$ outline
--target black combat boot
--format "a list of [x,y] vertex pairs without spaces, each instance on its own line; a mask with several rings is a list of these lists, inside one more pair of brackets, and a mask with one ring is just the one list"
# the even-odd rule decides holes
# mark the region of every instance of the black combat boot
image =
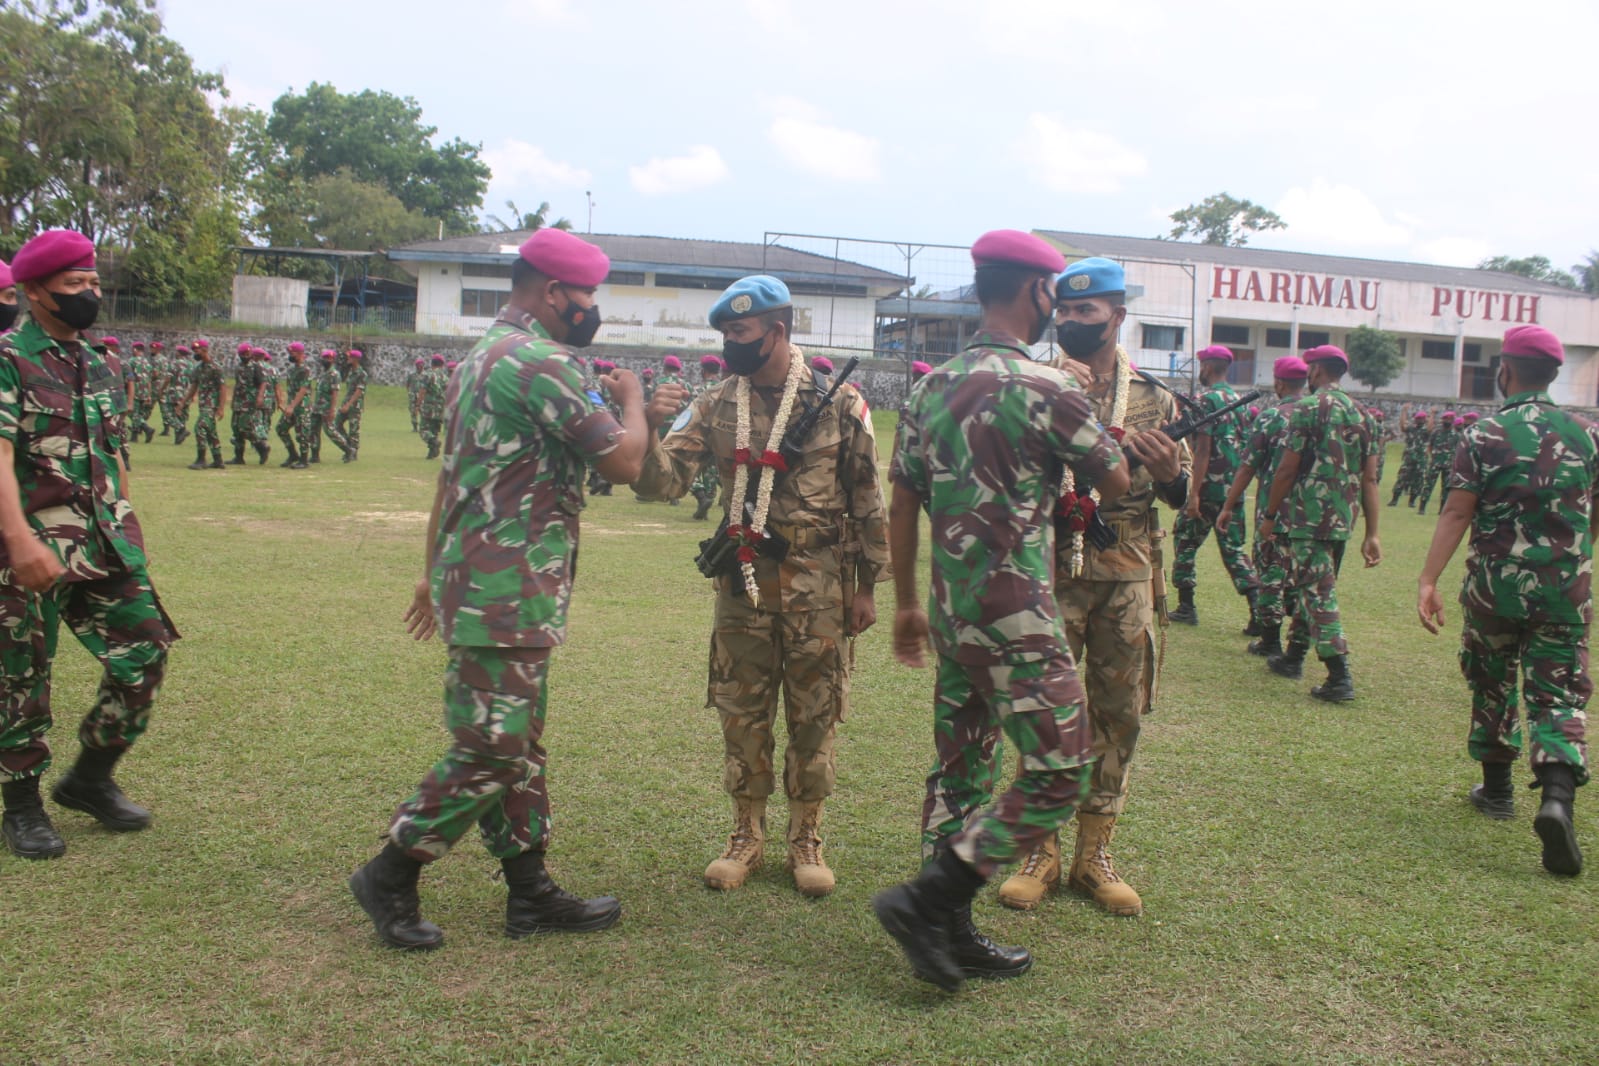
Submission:
[[227,465],[244,465],[245,461],[244,456],[244,445],[242,442],[234,445],[234,453],[233,458],[227,461]]
[[1274,625],[1261,625],[1259,639],[1251,642],[1247,649],[1250,654],[1269,658],[1283,655],[1283,649],[1280,636],[1281,630],[1281,623]]
[[1571,766],[1563,764],[1542,764],[1535,768],[1538,786],[1542,791],[1542,801],[1534,822],[1534,828],[1542,842],[1542,866],[1551,873],[1572,876],[1579,874],[1582,868],[1582,857],[1575,834],[1573,805],[1575,789],[1575,774]]
[[181,446],[189,435],[189,432],[185,426],[180,425],[176,429],[173,442],[175,446]]
[[3,794],[4,812],[0,825],[6,845],[14,854],[26,859],[40,859],[57,857],[65,853],[66,845],[53,826],[42,803],[39,778],[32,777],[7,781],[0,785],[0,794]]
[[267,462],[270,452],[270,446],[263,443],[255,443],[251,445],[258,455],[258,465],[263,465]]
[[1242,635],[1250,637],[1258,637],[1262,635],[1263,631],[1258,619],[1257,609],[1258,595],[1258,590],[1250,590],[1244,593],[1249,607],[1249,621],[1242,631]]
[[225,465],[222,459],[221,450],[218,448],[212,450],[212,460],[208,468],[213,469],[225,469]]
[[957,925],[960,909],[968,906],[985,879],[950,851],[945,849],[911,881],[877,893],[871,904],[881,925],[900,945],[918,976],[949,992],[960,991],[964,978],[961,964],[957,959]]
[[430,950],[442,945],[443,933],[436,925],[421,918],[419,911],[418,881],[423,864],[389,842],[375,858],[352,874],[348,881],[351,891],[371,920],[380,938],[390,946],[405,950]]
[[1513,785],[1512,778],[1513,765],[1509,763],[1486,763],[1482,764],[1483,783],[1471,787],[1468,798],[1478,811],[1495,820],[1508,820],[1514,817]]
[[1033,960],[1028,949],[1015,946],[998,945],[978,930],[973,921],[971,904],[967,903],[955,912],[951,944],[955,963],[965,978],[1005,978],[1019,976],[1029,970]]
[[615,897],[605,896],[592,899],[582,899],[558,887],[547,872],[542,851],[530,851],[500,862],[508,888],[505,934],[514,940],[538,933],[598,931],[614,925],[621,915],[621,905]]
[[89,814],[108,829],[119,832],[137,831],[148,827],[151,821],[151,812],[130,801],[112,779],[112,771],[125,750],[85,748],[81,750],[75,766],[59,780],[52,791],[52,798],[60,806]]
[[158,435],[165,436],[170,435],[170,426],[164,422]]
[[700,521],[706,520],[713,501],[712,496],[702,496],[697,499],[697,506],[693,516],[693,520]]
[[1296,679],[1302,678],[1303,662],[1308,649],[1307,645],[1291,639],[1280,654],[1267,657],[1267,667],[1274,673],[1285,678]]
[[187,467],[191,470],[203,470],[207,468],[205,450],[203,444],[197,444],[196,455],[196,461]]
[[1178,587],[1179,604],[1176,610],[1171,611],[1168,616],[1170,621],[1191,625],[1197,625],[1199,620],[1196,608],[1194,604],[1194,589],[1190,587]]
[[438,442],[429,444],[426,458],[430,460],[438,458],[440,453]]
[[1355,699],[1355,691],[1347,666],[1347,656],[1339,655],[1324,660],[1328,672],[1326,681],[1321,685],[1313,686],[1310,693],[1314,698],[1327,702],[1346,702]]
[[300,461],[299,454],[292,444],[286,446],[288,453],[286,459],[279,466],[283,468],[291,468],[296,466]]

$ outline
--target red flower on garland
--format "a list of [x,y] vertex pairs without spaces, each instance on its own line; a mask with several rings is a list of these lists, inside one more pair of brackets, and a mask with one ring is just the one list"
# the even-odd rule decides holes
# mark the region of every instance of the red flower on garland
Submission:
[[1057,516],[1064,521],[1068,532],[1077,533],[1085,531],[1097,510],[1097,504],[1090,494],[1079,495],[1068,490],[1060,499],[1056,512]]
[[1126,431],[1125,428],[1112,426],[1107,428],[1106,432],[1119,444],[1123,443]]
[[735,465],[749,465],[751,458],[751,450],[748,448],[736,448],[734,454],[734,459]]
[[767,450],[755,461],[754,465],[771,467],[780,473],[787,473],[786,462],[778,451]]
[[742,564],[753,564],[756,558],[755,548],[746,545],[739,548],[736,553],[738,561]]

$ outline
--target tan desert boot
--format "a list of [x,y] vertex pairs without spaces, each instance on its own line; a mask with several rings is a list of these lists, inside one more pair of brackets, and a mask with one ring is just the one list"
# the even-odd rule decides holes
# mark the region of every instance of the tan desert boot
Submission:
[[1113,915],[1136,916],[1142,912],[1141,900],[1136,891],[1119,877],[1114,868],[1108,848],[1114,833],[1116,819],[1115,815],[1091,815],[1079,813],[1077,817],[1078,833],[1075,852],[1068,882],[1071,888],[1092,898],[1094,902]]
[[735,825],[727,847],[721,856],[709,865],[704,874],[705,884],[714,889],[729,890],[741,887],[752,872],[761,865],[764,857],[765,819],[766,800],[735,800]]
[[796,885],[801,894],[810,897],[826,896],[834,890],[836,881],[822,854],[822,842],[819,832],[823,804],[819,802],[809,803],[791,801],[789,826],[787,836],[788,848],[787,867],[792,871]]
[[998,896],[1002,905],[1019,910],[1030,910],[1037,906],[1048,893],[1058,888],[1062,871],[1060,847],[1058,833],[1052,833],[1028,854],[1019,870],[1001,885]]

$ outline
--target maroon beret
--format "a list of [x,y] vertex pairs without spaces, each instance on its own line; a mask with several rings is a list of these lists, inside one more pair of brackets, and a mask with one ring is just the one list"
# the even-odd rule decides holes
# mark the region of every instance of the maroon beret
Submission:
[[115,336],[109,335],[105,335],[100,338],[100,343],[104,346],[111,348],[120,348],[120,341]]
[[1065,270],[1066,264],[1065,258],[1054,246],[1030,233],[1017,230],[995,230],[984,234],[972,245],[971,252],[974,266],[1008,265],[1034,269],[1042,273],[1057,274]]
[[82,234],[71,230],[50,230],[37,235],[22,246],[11,263],[11,273],[16,283],[41,280],[66,270],[95,270],[95,249],[92,241]]
[[522,259],[539,272],[559,282],[583,288],[597,287],[609,273],[610,260],[600,248],[566,231],[552,228],[545,228],[537,231],[520,246],[519,254]]
[[0,260],[0,288],[7,288],[12,287],[15,283],[12,271],[10,267],[4,260]]
[[1308,377],[1309,369],[1305,361],[1296,355],[1286,355],[1275,360],[1273,370],[1275,378],[1285,380],[1302,380]]
[[1501,353],[1507,356],[1548,358],[1558,365],[1564,364],[1564,347],[1553,332],[1543,327],[1534,325],[1521,325],[1507,330],[1504,336]]
[[1234,354],[1230,349],[1222,345],[1211,345],[1198,352],[1196,358],[1201,361],[1220,360],[1231,364],[1234,360]]
[[1343,368],[1348,369],[1348,358],[1342,349],[1334,345],[1327,344],[1314,347],[1306,351],[1303,357],[1307,363],[1322,362],[1338,362]]

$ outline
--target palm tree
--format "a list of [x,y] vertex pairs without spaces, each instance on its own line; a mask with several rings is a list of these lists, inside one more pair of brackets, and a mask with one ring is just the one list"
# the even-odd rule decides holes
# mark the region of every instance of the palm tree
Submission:
[[523,214],[512,200],[507,200],[505,205],[512,219],[511,225],[497,215],[485,215],[485,221],[490,225],[498,227],[500,232],[509,232],[519,230],[527,230],[536,231],[548,225],[552,228],[571,232],[573,225],[570,220],[563,217],[551,222],[547,221],[551,206],[548,202],[541,202],[536,210]]

